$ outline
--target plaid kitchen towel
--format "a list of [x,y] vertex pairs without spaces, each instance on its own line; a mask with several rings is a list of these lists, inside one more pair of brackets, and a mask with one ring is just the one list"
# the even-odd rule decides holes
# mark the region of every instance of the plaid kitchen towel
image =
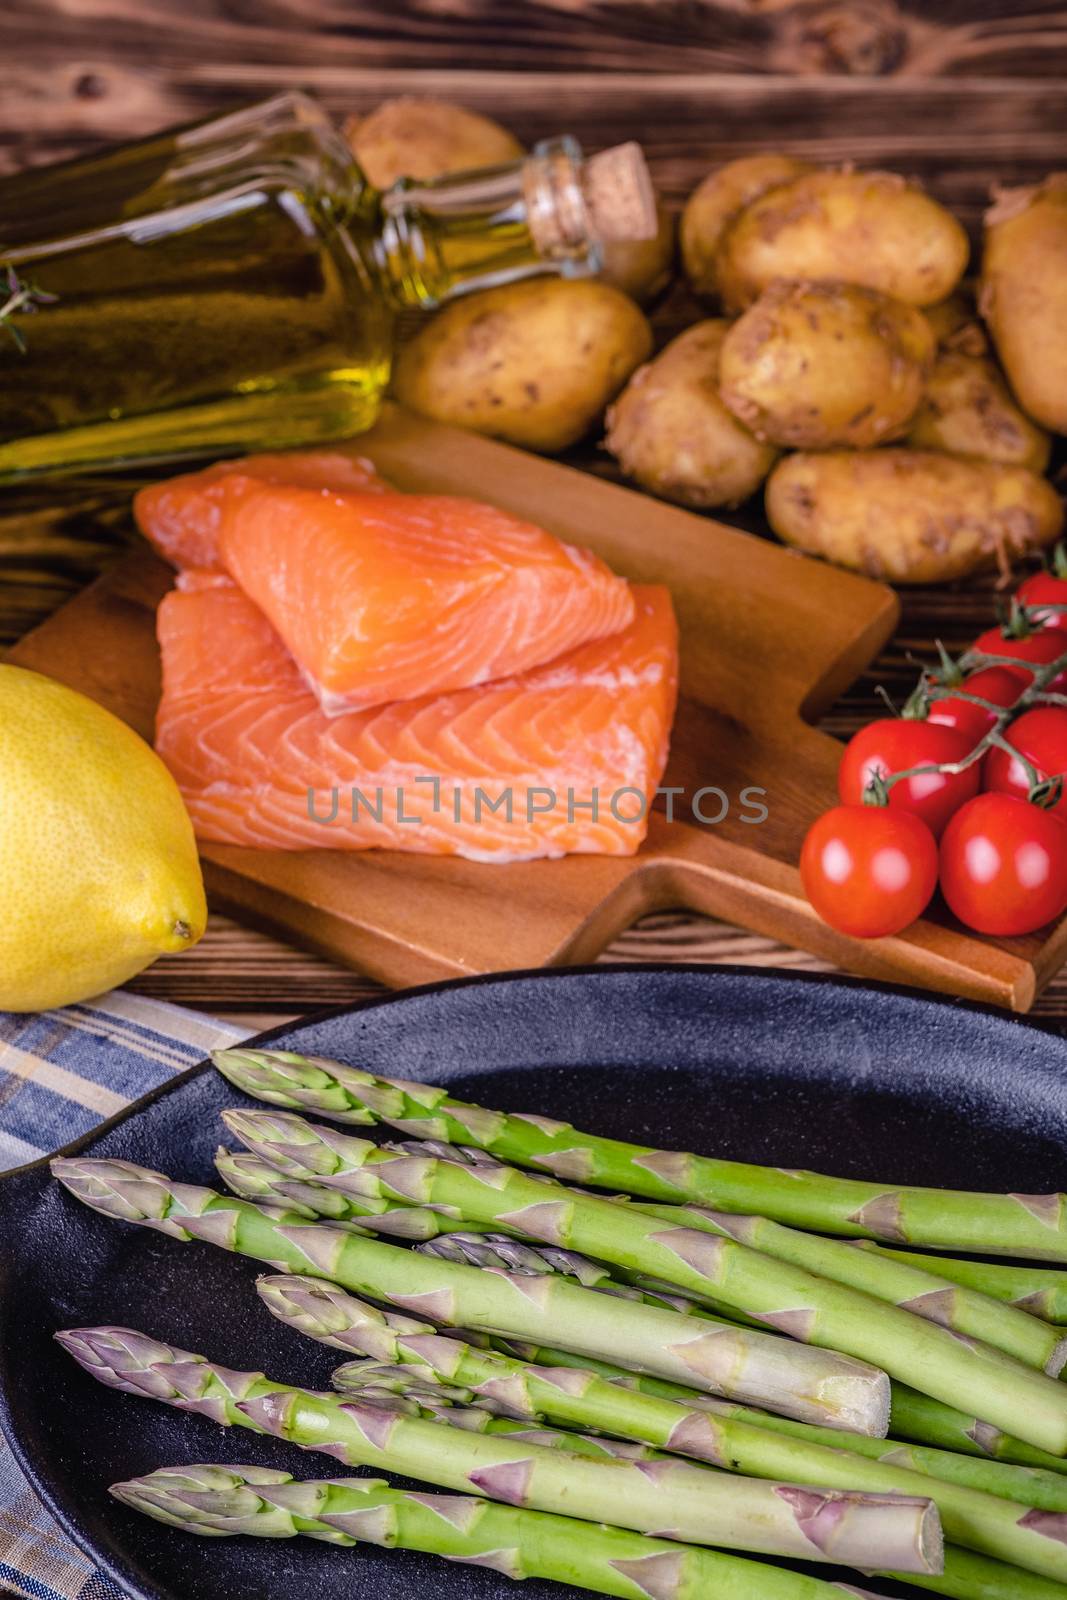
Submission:
[[[117,991],[91,1002],[33,1016],[0,1013],[0,1172],[28,1163],[70,1142],[174,1074],[200,1061],[213,1048],[247,1036],[247,1031],[174,1006]],[[0,1596],[26,1597],[30,1600],[122,1600],[122,1592],[66,1538],[34,1496],[0,1435]]]

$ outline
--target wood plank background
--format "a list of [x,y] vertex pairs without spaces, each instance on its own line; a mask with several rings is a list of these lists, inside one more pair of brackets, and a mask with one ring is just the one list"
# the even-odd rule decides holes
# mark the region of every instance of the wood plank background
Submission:
[[[644,142],[659,188],[676,209],[712,164],[747,151],[783,147],[817,160],[889,167],[919,176],[976,231],[991,185],[1032,180],[1067,164],[1067,6],[1050,0],[802,0],[239,0],[8,0],[0,10],[0,172],[74,155],[106,141],[142,134],[295,85],[315,90],[338,116],[365,110],[396,93],[431,94],[460,101],[505,120],[526,142],[567,128],[592,147],[635,136]],[[297,1012],[363,997],[376,988],[370,981],[217,917],[198,950],[160,963],[136,983],[141,991],[265,1025]],[[13,640],[94,574],[132,538],[123,491],[75,489],[58,506],[9,492],[0,504],[0,644]],[[877,712],[876,683],[900,697],[937,636],[958,649],[991,620],[993,585],[983,581],[906,594],[903,623],[889,650],[834,709],[825,726],[844,736]],[[732,928],[688,915],[662,914],[645,919],[608,953],[606,960],[702,960],[817,968],[815,960]],[[684,292],[675,289],[653,319],[662,339],[700,313]],[[1067,972],[1047,992],[1035,1013],[1047,1024],[1067,1030]],[[573,454],[574,464],[605,474],[612,470],[593,444]],[[758,510],[735,519],[759,531]]]

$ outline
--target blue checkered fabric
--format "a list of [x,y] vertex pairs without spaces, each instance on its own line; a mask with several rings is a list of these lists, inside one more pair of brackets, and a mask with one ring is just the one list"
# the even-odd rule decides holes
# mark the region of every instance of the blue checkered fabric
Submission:
[[[90,1002],[32,1016],[0,1013],[0,1173],[30,1163],[73,1141],[176,1073],[198,1063],[212,1048],[244,1037],[246,1031],[184,1009],[119,991]],[[0,1594],[36,1600],[122,1600],[122,1591],[89,1561],[54,1523],[23,1478],[4,1440],[0,1436]]]

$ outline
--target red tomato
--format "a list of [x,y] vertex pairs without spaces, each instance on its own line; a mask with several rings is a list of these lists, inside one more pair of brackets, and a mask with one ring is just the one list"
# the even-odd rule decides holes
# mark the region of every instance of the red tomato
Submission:
[[880,939],[905,928],[924,912],[937,884],[937,846],[926,824],[908,811],[890,811],[887,805],[837,805],[812,824],[800,854],[800,876],[809,900],[825,922],[856,939]]
[[[983,633],[975,642],[974,649],[985,654],[1008,657],[1026,664],[1045,665],[1061,656],[1067,656],[1067,642],[1061,637],[1058,629],[1039,630],[1020,637],[1006,637],[998,626]],[[1045,687],[1061,693],[1067,685],[1067,669]]]
[[[972,747],[981,740],[997,720],[996,714],[957,696],[932,700],[927,721],[951,727],[966,735]],[[989,667],[969,675],[960,687],[965,691],[1003,708],[1011,708],[1028,685],[1029,675],[1025,670],[1008,667]]]
[[[873,722],[858,732],[847,746],[839,768],[838,783],[839,798],[846,805],[860,805],[873,775],[884,776],[919,766],[957,762],[969,754],[977,741],[952,728],[928,721],[888,718]],[[889,790],[889,807],[917,814],[938,837],[952,814],[978,791],[980,774],[978,764],[959,774],[929,773],[900,781]]]
[[800,871],[807,898],[822,919],[841,932],[860,938],[876,938],[898,933],[920,916],[932,897],[937,882],[937,846],[927,825],[909,812],[868,805],[844,806],[826,812],[811,826],[801,850]]
[[[1006,730],[1005,739],[1034,765],[1042,779],[1051,779],[1061,775],[1067,780],[1067,710],[1050,707],[1038,707],[1024,713]],[[1029,775],[1021,762],[999,747],[993,747],[984,760],[983,789],[1011,794],[1026,800],[1031,788]],[[1067,793],[1050,809],[1067,819]]]
[[1040,612],[1042,607],[1064,606],[1064,611],[1049,610],[1040,616],[1031,616],[1031,621],[1040,629],[1067,632],[1067,580],[1042,571],[1027,579],[1019,588],[1016,598],[1031,611],[1035,609]]
[[951,819],[940,846],[940,883],[946,901],[958,919],[977,932],[1006,938],[1032,932],[1059,917],[1067,907],[1067,827],[1057,817],[1011,794],[984,793],[969,802]]

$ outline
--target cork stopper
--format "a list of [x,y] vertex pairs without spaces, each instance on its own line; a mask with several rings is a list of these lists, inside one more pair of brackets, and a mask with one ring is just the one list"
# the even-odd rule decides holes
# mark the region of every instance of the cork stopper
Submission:
[[568,137],[540,145],[523,167],[523,189],[528,227],[540,254],[548,259],[579,258],[600,244],[629,240],[655,238],[658,226],[655,196],[642,149],[633,142],[608,149],[584,160],[576,143]]
[[605,243],[646,240],[656,237],[658,226],[655,195],[644,154],[639,144],[631,141],[598,153],[587,159],[583,172],[582,185],[594,235]]

